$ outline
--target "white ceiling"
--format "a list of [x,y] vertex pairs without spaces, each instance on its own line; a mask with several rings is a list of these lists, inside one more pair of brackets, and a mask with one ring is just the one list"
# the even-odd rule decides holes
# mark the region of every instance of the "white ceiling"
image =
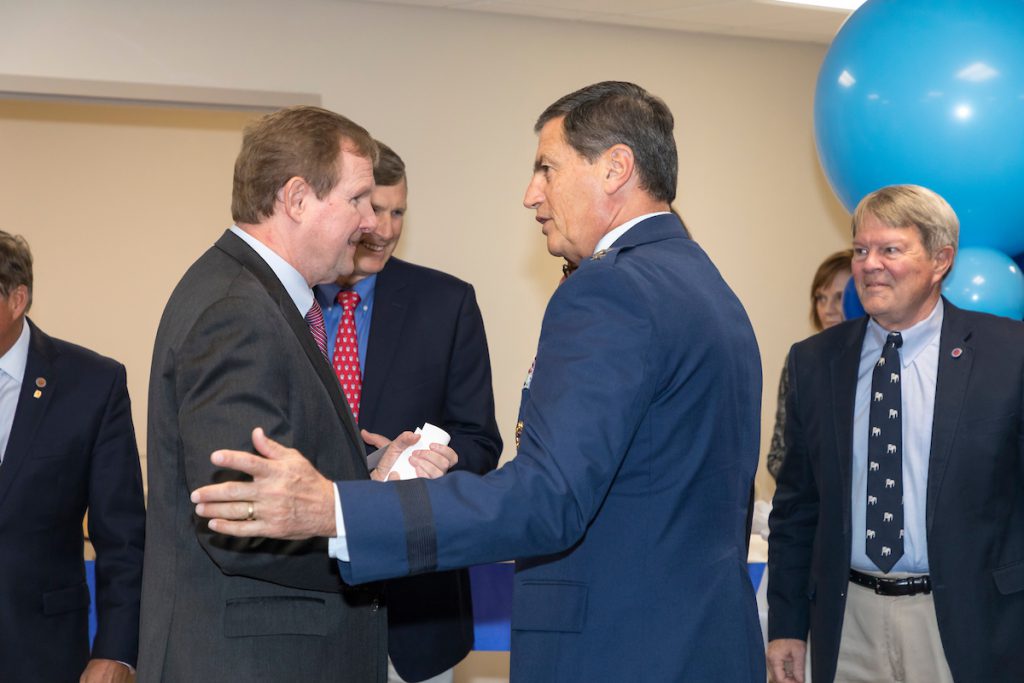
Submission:
[[849,12],[788,4],[774,0],[355,0],[366,3],[409,5],[568,20],[683,31],[822,43],[829,44]]

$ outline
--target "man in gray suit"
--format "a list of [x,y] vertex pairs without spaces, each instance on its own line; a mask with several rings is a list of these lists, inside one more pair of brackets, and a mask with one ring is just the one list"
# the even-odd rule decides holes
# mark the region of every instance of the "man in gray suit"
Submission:
[[[261,425],[278,440],[303,450],[328,479],[367,479],[369,475],[358,431],[325,356],[323,322],[310,287],[349,274],[357,241],[377,224],[370,201],[377,147],[365,130],[340,115],[313,107],[295,107],[265,117],[247,129],[235,167],[232,204],[234,224],[185,274],[168,301],[157,333],[150,384],[148,445],[149,507],[142,603],[139,681],[385,681],[387,620],[376,586],[351,588],[342,583],[325,540],[230,539],[213,533],[193,513],[188,493],[202,485],[241,477],[210,465],[209,452],[229,444],[236,448],[250,448],[252,425]],[[249,507],[249,518],[257,518],[261,511]]]

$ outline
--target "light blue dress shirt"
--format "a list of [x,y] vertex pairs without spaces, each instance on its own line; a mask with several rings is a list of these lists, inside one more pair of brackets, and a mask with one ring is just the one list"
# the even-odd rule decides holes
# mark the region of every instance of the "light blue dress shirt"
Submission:
[[[361,371],[365,372],[366,354],[371,323],[377,274],[372,274],[362,279],[350,288],[360,295],[360,302],[355,311],[355,322],[357,337],[359,362]],[[335,299],[342,288],[335,283],[314,286],[314,293],[323,310],[328,346],[328,358],[333,359],[338,327],[342,316],[343,308]]]
[[12,346],[0,359],[0,463],[2,463],[10,437],[20,392],[26,370],[30,339],[30,327],[23,319],[22,324],[23,328],[18,338]]
[[302,274],[269,247],[233,224],[230,230],[254,249],[273,271],[292,299],[300,314],[304,319],[313,303],[314,298],[312,290]]
[[[943,304],[941,298],[930,315],[907,330],[900,330],[904,342],[900,350],[903,447],[904,554],[891,571],[926,575],[929,571],[926,526],[926,502],[940,336],[943,317]],[[859,368],[853,429],[851,530],[852,534],[851,567],[859,571],[878,573],[879,569],[867,556],[865,548],[867,491],[867,451],[872,373],[889,331],[870,319],[863,344]]]

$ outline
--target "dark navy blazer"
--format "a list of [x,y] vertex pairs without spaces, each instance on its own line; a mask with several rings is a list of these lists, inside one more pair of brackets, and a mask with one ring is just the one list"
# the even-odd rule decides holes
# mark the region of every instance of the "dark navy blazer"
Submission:
[[340,564],[345,580],[360,581],[518,557],[513,603],[512,679],[525,682],[718,681],[761,683],[766,679],[762,641],[744,550],[747,501],[759,451],[760,362],[753,332],[744,309],[703,251],[684,235],[679,219],[666,214],[642,221],[618,239],[610,250],[585,263],[554,293],[544,317],[534,371],[522,411],[523,428],[517,458],[484,478],[455,472],[437,480],[365,485],[342,481],[339,486],[352,562]]
[[[450,444],[460,458],[454,469],[482,474],[496,467],[502,446],[495,417],[489,356],[483,322],[471,285],[447,274],[392,257],[376,277],[374,303],[363,376],[360,427],[391,438],[429,422],[445,429],[452,436]],[[396,671],[407,681],[421,681],[448,670],[465,657],[473,645],[473,617],[468,571],[455,570],[393,580],[387,584],[388,650]]]
[[[940,636],[948,664],[956,681],[996,683],[1024,680],[1024,650],[1019,642],[1024,631],[1024,324],[995,316],[963,311],[944,300],[926,500],[926,527],[929,564]],[[851,549],[852,434],[856,384],[867,317],[833,327],[794,346],[789,357],[790,389],[787,400],[786,455],[779,476],[772,515],[769,560],[769,638],[804,638],[811,633],[812,678],[816,683],[834,680],[847,592]]]
[[76,345],[49,337],[30,322],[31,332],[28,360],[7,449],[0,471],[0,681],[77,681],[90,657],[88,625],[89,595],[85,572],[82,521],[88,508],[90,538],[97,553],[96,568],[98,628],[91,656],[135,664],[138,650],[139,614],[145,521],[141,472],[123,365]]

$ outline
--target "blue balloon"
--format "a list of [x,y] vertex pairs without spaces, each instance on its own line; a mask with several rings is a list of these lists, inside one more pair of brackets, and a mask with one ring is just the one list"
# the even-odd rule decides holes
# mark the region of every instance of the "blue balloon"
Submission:
[[942,292],[954,304],[965,309],[984,312],[1020,320],[1024,317],[1024,275],[1014,261],[1004,254],[992,249],[976,247],[962,249],[957,255],[953,270],[944,283]]
[[1014,262],[1015,262],[1020,270],[1021,268],[1024,273],[1024,252],[1013,257]]
[[1024,0],[870,0],[849,17],[833,41],[818,75],[815,98],[815,134],[819,157],[830,184],[846,208],[852,211],[863,195],[889,184],[909,183],[927,186],[947,199],[961,219],[961,247],[986,246],[1014,255],[1024,250]]
[[844,289],[842,297],[842,305],[845,319],[848,320],[860,317],[866,314],[855,288],[855,283],[852,275]]

